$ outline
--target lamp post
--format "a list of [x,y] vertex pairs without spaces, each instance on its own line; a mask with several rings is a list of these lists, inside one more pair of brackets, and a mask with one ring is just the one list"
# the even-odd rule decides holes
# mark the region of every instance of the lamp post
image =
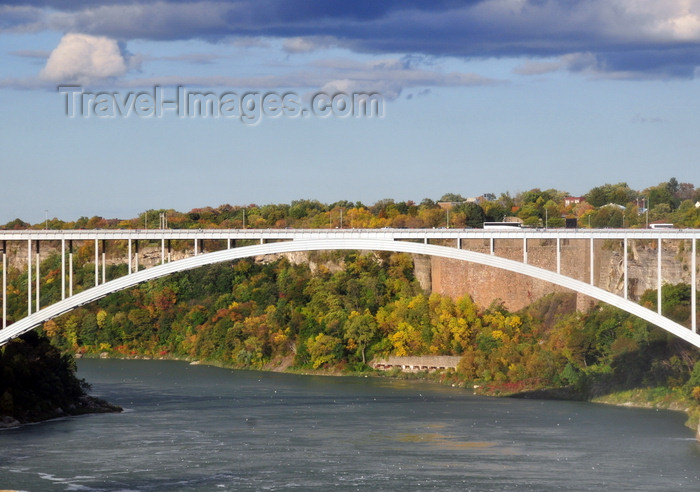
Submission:
[[646,228],[649,228],[649,213],[650,199],[644,198],[645,206],[646,224]]

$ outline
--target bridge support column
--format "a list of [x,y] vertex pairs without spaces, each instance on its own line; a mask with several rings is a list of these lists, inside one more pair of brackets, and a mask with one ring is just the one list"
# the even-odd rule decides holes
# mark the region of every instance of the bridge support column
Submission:
[[691,315],[692,319],[691,324],[693,333],[697,333],[697,285],[696,287],[697,279],[696,269],[697,267],[697,261],[696,257],[697,253],[696,246],[696,242],[695,238],[691,239],[692,244],[691,249]]
[[492,236],[490,239],[490,254],[493,255],[495,254],[494,243],[494,239]]
[[199,241],[196,237],[194,240],[194,256],[197,256],[198,254]]
[[134,243],[135,249],[135,264],[134,266],[135,272],[139,272],[139,244],[138,240],[135,240],[135,245]]
[[169,238],[167,241],[167,251],[168,249],[167,260],[169,264],[171,261],[171,241]]
[[660,237],[657,240],[657,311],[660,316],[662,313],[662,259],[662,241]]
[[28,253],[27,262],[27,280],[28,302],[28,315],[31,315],[32,311],[32,240],[29,238],[27,246],[27,255]]
[[462,249],[461,237],[458,237],[457,240],[457,249]]
[[102,240],[102,284],[106,283],[106,240]]
[[95,286],[97,287],[99,284],[99,242],[97,238],[96,237],[94,246],[95,260]]
[[623,243],[623,261],[624,295],[624,299],[628,299],[628,240],[625,236]]
[[61,242],[61,299],[64,300],[66,296],[65,281],[66,280],[65,275],[66,271],[65,264],[65,250],[66,248],[65,239],[62,239]]
[[132,243],[131,239],[128,239],[128,270],[127,274],[130,275],[132,274]]
[[558,236],[556,239],[557,259],[557,274],[561,274],[561,246],[560,239]]
[[590,285],[594,286],[594,271],[595,273],[594,266],[594,240],[592,236],[591,235],[590,242],[590,254],[589,252],[590,263],[589,267],[590,271]]
[[161,238],[161,264],[165,264],[165,239],[163,238]]
[[527,238],[524,237],[523,240],[523,263],[526,264],[528,263],[527,252],[528,254],[527,247]]
[[69,240],[69,292],[68,294],[70,298],[73,294],[73,244],[72,240]]
[[36,307],[35,311],[40,311],[40,241],[37,240],[36,245],[36,275],[35,279],[36,285],[36,290],[35,294],[36,302]]
[[2,246],[2,269],[3,273],[2,284],[2,293],[3,297],[2,302],[2,329],[6,328],[7,324],[7,304],[6,300],[7,296],[7,266],[6,245],[6,241],[3,241]]

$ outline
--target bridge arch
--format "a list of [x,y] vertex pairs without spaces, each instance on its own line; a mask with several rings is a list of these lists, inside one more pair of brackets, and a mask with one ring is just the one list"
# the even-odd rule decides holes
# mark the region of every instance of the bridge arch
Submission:
[[121,277],[81,292],[47,307],[12,324],[0,331],[0,345],[32,329],[53,318],[108,295],[157,278],[211,264],[261,255],[295,252],[329,250],[368,250],[409,253],[440,257],[470,262],[522,274],[567,288],[617,307],[647,321],[700,348],[700,335],[677,323],[638,304],[584,282],[541,268],[492,255],[448,247],[412,242],[375,239],[345,239],[320,239],[287,241],[234,248],[200,255],[164,264]]

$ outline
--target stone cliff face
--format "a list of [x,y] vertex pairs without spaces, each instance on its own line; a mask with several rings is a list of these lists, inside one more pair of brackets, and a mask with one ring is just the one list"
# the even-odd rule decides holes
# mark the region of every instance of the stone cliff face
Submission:
[[[519,310],[547,294],[554,292],[566,292],[567,289],[536,279],[494,268],[442,258],[430,258],[431,290],[455,298],[468,293],[480,307],[488,307],[493,301],[502,302],[508,310]],[[647,289],[657,289],[657,241],[629,240],[628,251],[629,300],[637,301]],[[595,241],[594,246],[594,285],[618,294],[624,293],[624,269],[623,246],[621,241]],[[662,241],[662,282],[672,284],[681,282],[690,283],[690,241]],[[561,240],[561,273],[584,282],[590,282],[590,242],[586,240]],[[556,240],[532,240],[528,241],[527,259],[529,264],[556,272]],[[494,245],[495,255],[519,261],[523,261],[523,242],[519,240],[499,240]],[[490,254],[489,241],[471,240],[461,243],[464,249]],[[585,311],[593,304],[594,300],[577,293],[577,309]]]
[[[646,290],[657,288],[657,274],[658,246],[656,241],[643,241],[630,241],[628,249],[628,257],[629,297],[633,300],[638,300]],[[662,241],[661,263],[662,275],[662,283],[674,284],[691,282],[691,246],[689,241],[684,242],[674,241]],[[604,277],[600,280],[608,282],[601,286],[622,293],[624,276],[623,248],[620,246],[611,251],[607,267],[600,272]]]

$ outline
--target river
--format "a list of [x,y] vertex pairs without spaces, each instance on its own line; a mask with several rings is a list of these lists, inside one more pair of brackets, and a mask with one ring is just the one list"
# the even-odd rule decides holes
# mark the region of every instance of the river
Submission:
[[306,376],[231,370],[173,361],[79,360],[79,375],[93,384],[93,394],[125,407],[124,413],[80,416],[0,431],[0,488],[31,491],[326,490],[412,491],[417,490],[503,491],[592,490],[639,491],[700,490],[700,446],[683,423],[686,416],[680,413],[604,406],[586,403],[478,397],[466,390],[417,381],[399,381],[380,378]]

